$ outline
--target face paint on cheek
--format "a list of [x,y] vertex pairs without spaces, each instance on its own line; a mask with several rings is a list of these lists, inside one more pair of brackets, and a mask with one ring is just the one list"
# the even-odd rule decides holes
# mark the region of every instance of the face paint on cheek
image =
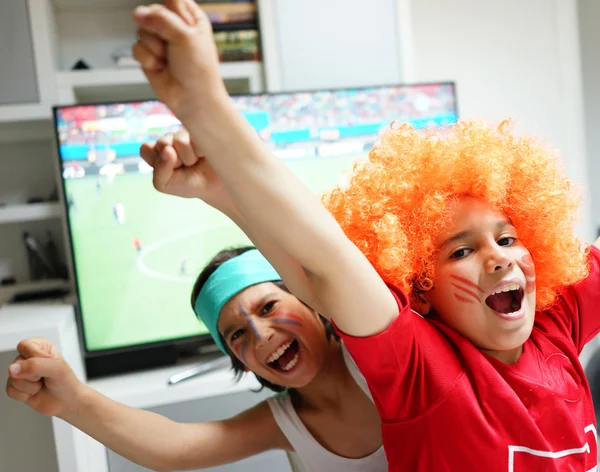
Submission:
[[461,296],[456,293],[454,295],[457,300],[462,302],[471,304],[474,303],[472,300],[465,298]]
[[248,365],[247,364],[246,354],[248,346],[248,342],[244,341],[241,345],[242,346],[236,346],[235,351],[238,358],[242,361],[244,365]]
[[463,277],[454,274],[450,274],[450,277],[470,287],[475,289],[481,293],[485,293],[485,291],[480,287],[476,284]]
[[450,284],[458,290],[454,294],[455,298],[461,302],[470,303],[481,302],[477,293],[472,289],[474,288],[480,292],[484,292],[480,287],[467,279],[461,277],[454,274],[450,274],[451,278],[457,281]]
[[[459,292],[455,292],[455,296],[458,300],[473,303],[473,299],[474,301],[479,302],[479,298],[476,293],[475,293],[461,285],[456,283],[451,282],[452,286],[458,289]],[[470,298],[468,299],[463,295],[466,295]]]
[[255,335],[256,335],[257,339],[261,339],[260,333],[259,333],[257,328],[249,314],[245,312],[245,310],[240,305],[240,311],[248,323]]
[[535,268],[532,257],[528,253],[521,258],[522,265],[521,268],[526,278],[526,282],[525,293],[531,293],[535,290],[536,286],[535,279],[536,281],[535,272]]
[[274,315],[271,319],[272,322],[278,324],[285,324],[299,326],[303,326],[303,320],[301,316],[290,313],[279,313]]

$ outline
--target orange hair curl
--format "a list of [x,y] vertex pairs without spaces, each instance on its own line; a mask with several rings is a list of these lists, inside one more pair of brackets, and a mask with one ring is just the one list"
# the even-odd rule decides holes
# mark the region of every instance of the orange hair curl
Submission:
[[494,129],[476,121],[461,121],[451,128],[415,132],[411,125],[394,126],[382,136],[381,143],[370,152],[368,161],[356,163],[348,187],[337,187],[323,197],[323,203],[338,221],[345,233],[366,256],[385,281],[409,294],[428,290],[433,286],[434,274],[435,240],[440,230],[450,223],[450,206],[460,195],[469,195],[481,199],[510,219],[524,245],[530,252],[536,267],[537,309],[542,309],[552,303],[560,289],[584,278],[589,272],[586,254],[573,230],[580,199],[563,173],[556,154],[532,138],[513,136],[507,119]]

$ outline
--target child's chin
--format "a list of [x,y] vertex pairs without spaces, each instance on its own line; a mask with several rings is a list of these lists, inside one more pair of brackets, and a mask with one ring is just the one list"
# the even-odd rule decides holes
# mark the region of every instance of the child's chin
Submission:
[[532,331],[533,323],[525,322],[521,328],[515,332],[509,335],[503,340],[501,348],[502,350],[509,351],[515,350],[522,347],[530,336]]

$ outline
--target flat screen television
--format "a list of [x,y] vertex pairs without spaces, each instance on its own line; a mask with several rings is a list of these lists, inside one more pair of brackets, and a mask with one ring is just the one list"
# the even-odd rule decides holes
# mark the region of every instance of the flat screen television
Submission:
[[[223,215],[200,201],[163,195],[152,188],[152,170],[139,156],[140,145],[177,129],[182,125],[160,101],[81,104],[55,107],[53,111],[68,223],[69,237],[78,301],[78,322],[84,349],[88,378],[171,363],[182,353],[213,345],[206,329],[195,316],[190,305],[190,294],[195,279],[205,264],[222,248],[250,243],[245,235]],[[417,128],[452,125],[458,118],[454,83],[424,84],[233,96],[232,100],[270,148],[316,193],[332,188],[355,160],[366,157],[379,135],[394,120],[409,121]]]

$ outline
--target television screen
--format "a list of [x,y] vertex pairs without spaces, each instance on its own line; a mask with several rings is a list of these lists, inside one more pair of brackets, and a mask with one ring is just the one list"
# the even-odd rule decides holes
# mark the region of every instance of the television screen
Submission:
[[[206,335],[207,331],[194,315],[190,305],[191,288],[201,269],[218,251],[226,247],[250,243],[245,235],[224,216],[201,201],[162,195],[152,187],[152,170],[139,156],[140,145],[147,141],[154,141],[182,125],[163,104],[157,101],[132,102],[55,107],[54,114],[80,311],[80,319],[86,351],[90,353]],[[381,132],[394,120],[409,121],[417,128],[453,124],[457,118],[454,84],[440,83],[291,93],[232,96],[237,107],[276,155],[317,194],[334,186],[355,160],[366,157]]]

